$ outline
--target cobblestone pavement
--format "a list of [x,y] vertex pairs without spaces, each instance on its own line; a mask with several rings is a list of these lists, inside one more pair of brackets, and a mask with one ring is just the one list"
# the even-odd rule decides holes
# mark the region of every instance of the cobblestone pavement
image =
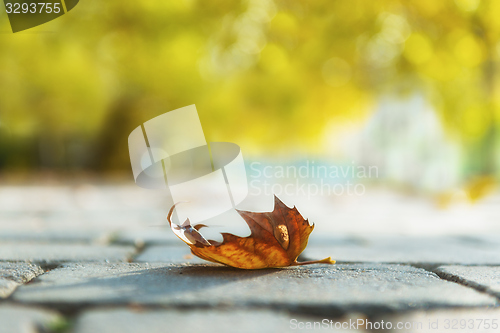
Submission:
[[310,260],[331,256],[338,261],[336,265],[316,265],[252,271],[244,271],[209,263],[190,255],[189,249],[166,228],[164,193],[140,189],[133,184],[83,185],[48,185],[2,186],[0,190],[0,332],[284,332],[310,329],[335,331],[454,332],[500,332],[500,195],[492,195],[474,205],[461,201],[452,203],[448,209],[439,209],[432,200],[399,194],[385,190],[370,190],[360,197],[298,198],[293,202],[302,214],[317,224],[301,260]]

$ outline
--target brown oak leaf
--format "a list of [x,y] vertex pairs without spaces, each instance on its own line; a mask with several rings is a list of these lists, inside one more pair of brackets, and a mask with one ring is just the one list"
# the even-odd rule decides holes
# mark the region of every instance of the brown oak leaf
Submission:
[[206,226],[200,223],[192,227],[188,218],[182,225],[177,225],[171,222],[171,217],[176,205],[172,207],[167,217],[170,226],[174,233],[190,247],[193,254],[203,259],[243,269],[258,269],[274,267],[282,267],[318,263],[332,264],[336,262],[329,257],[322,260],[302,262],[297,262],[298,255],[306,248],[309,236],[315,227],[302,217],[295,207],[291,209],[275,196],[275,206],[272,212],[257,213],[237,210],[246,222],[251,230],[251,235],[247,237],[241,237],[226,233],[222,233],[223,241],[219,242],[205,239],[198,230]]

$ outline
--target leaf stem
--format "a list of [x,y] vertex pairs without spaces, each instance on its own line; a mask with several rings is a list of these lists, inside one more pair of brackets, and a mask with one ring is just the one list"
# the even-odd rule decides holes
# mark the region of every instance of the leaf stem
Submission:
[[335,264],[335,260],[332,260],[331,257],[329,257],[321,260],[317,260],[301,262],[295,262],[290,265],[293,266],[306,265],[313,264],[322,264],[320,263],[329,264]]

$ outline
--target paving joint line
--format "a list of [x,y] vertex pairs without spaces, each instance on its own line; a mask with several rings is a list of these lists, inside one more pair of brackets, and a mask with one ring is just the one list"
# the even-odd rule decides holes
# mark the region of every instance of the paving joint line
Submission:
[[[463,278],[457,275],[446,273],[437,269],[444,265],[450,265],[448,264],[413,264],[412,266],[416,268],[420,268],[437,275],[440,279],[458,284],[463,286],[469,288],[496,298],[497,302],[500,303],[500,294],[492,290],[488,287],[483,285]],[[471,266],[471,265],[459,265],[462,266]],[[472,265],[473,267],[477,265]]]
[[443,272],[436,269],[433,272],[441,278],[441,279],[456,283],[473,289],[479,292],[484,293],[497,299],[497,304],[498,302],[500,306],[500,294],[490,289],[489,287],[473,281],[468,280],[457,275]]

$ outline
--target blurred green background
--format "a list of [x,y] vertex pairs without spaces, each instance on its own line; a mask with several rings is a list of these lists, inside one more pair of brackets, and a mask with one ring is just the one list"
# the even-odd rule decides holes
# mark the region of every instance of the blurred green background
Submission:
[[[82,0],[73,11],[51,22],[13,35],[3,6],[0,10],[0,167],[3,172],[68,171],[131,172],[127,146],[127,135],[141,123],[167,111],[196,103],[208,141],[230,141],[241,145],[245,157],[271,156],[282,159],[321,158],[337,161],[344,160],[379,166],[381,178],[403,182],[406,177],[418,183],[437,167],[434,178],[449,177],[440,190],[477,180],[479,184],[490,183],[499,175],[500,164],[498,127],[500,123],[500,87],[498,66],[500,59],[500,0],[420,0],[408,1],[386,0],[313,1],[281,0],[213,0],[209,1],[181,0],[170,1]],[[415,173],[407,168],[428,171]]]

